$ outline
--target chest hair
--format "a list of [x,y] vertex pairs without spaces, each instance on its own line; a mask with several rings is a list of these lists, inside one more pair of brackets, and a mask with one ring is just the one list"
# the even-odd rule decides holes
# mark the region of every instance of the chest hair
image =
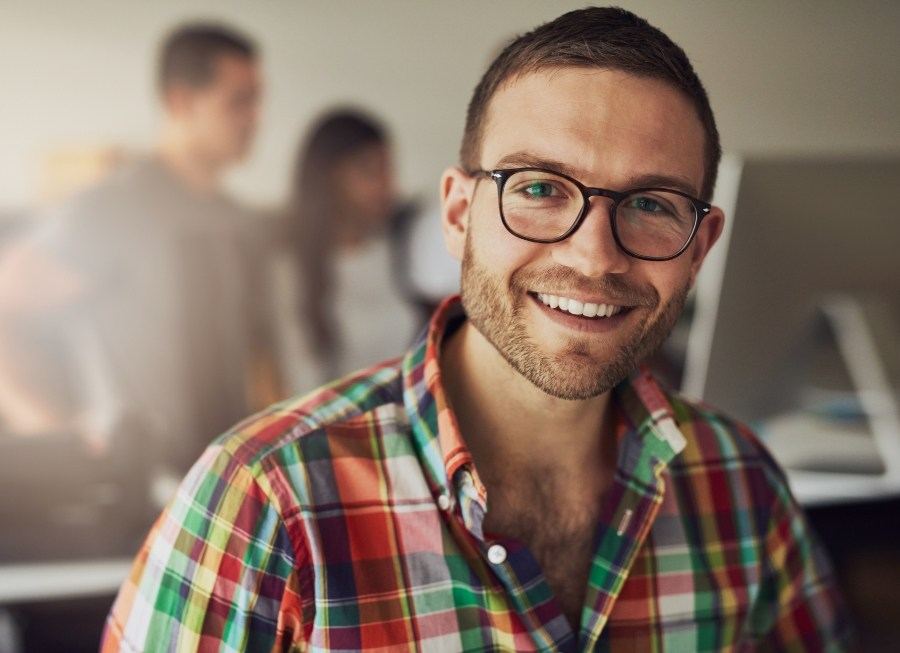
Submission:
[[517,480],[515,486],[507,483],[488,485],[489,506],[484,525],[485,531],[512,537],[524,543],[538,562],[550,587],[573,628],[577,631],[584,601],[589,571],[594,552],[594,540],[600,512],[600,493],[571,488],[571,481],[531,475],[526,481]]

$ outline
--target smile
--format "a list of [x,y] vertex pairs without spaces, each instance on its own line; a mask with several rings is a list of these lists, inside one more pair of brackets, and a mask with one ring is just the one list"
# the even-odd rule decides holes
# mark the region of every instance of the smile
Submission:
[[551,308],[576,316],[580,316],[590,318],[609,318],[621,312],[626,307],[610,304],[584,302],[571,298],[543,293],[537,293],[536,296],[542,303]]

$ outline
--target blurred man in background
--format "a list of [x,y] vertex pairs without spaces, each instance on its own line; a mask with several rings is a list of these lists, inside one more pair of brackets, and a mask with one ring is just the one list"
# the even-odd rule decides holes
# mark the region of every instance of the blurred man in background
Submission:
[[208,441],[253,407],[248,388],[249,373],[262,348],[263,318],[251,233],[258,230],[250,215],[221,193],[222,173],[248,156],[258,124],[262,76],[256,49],[249,37],[215,24],[191,24],[173,31],[163,42],[158,63],[158,89],[163,111],[162,127],[154,153],[124,165],[44,219],[0,261],[0,411],[6,431],[22,434],[75,431],[102,452],[116,438],[142,433],[164,465],[181,473]]
[[[197,23],[176,29],[162,42],[157,67],[158,94],[162,110],[161,128],[153,152],[140,158],[111,156],[99,146],[64,160],[63,181],[81,180],[81,192],[73,195],[68,183],[51,185],[62,204],[25,226],[0,257],[0,484],[0,563],[41,562],[49,559],[88,560],[130,554],[157,508],[170,495],[175,481],[211,439],[256,406],[252,396],[267,336],[256,248],[261,222],[223,194],[222,174],[247,157],[259,122],[261,72],[256,46],[249,38],[225,26]],[[90,602],[59,613],[39,602],[16,610],[23,650],[81,650],[76,641],[59,641],[98,626]],[[16,624],[0,616],[0,650],[16,650]]]

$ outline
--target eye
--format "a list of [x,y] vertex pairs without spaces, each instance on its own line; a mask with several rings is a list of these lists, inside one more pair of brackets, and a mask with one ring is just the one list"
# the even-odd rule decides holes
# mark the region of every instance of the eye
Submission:
[[522,169],[512,173],[504,186],[503,199],[505,208],[516,207],[520,208],[529,207],[533,209],[549,209],[567,206],[572,202],[581,200],[581,195],[576,187],[565,178],[556,175],[549,171],[530,169]]
[[645,196],[637,196],[628,200],[627,207],[650,213],[670,212],[669,208],[665,206],[659,201],[651,197]]
[[552,184],[544,181],[534,181],[529,183],[526,187],[522,189],[522,192],[531,197],[538,198],[553,196],[555,190]]
[[570,196],[562,182],[552,179],[546,178],[520,179],[513,177],[507,187],[506,192],[514,195],[523,200],[533,200],[537,201],[546,200],[557,200]]

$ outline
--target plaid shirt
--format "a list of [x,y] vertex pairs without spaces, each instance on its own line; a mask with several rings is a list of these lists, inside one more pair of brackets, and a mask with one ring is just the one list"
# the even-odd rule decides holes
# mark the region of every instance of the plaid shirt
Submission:
[[252,417],[212,444],[186,478],[171,504],[156,522],[109,615],[102,651],[356,651],[360,650],[487,651],[592,651],[844,650],[848,629],[826,565],[778,467],[747,430],[722,416],[663,393],[648,373],[640,371],[613,391],[619,449],[618,468],[596,531],[596,546],[578,633],[571,629],[534,558],[521,543],[508,539],[486,540],[481,529],[487,501],[441,385],[438,349],[444,334],[462,311],[450,300],[437,313],[428,332],[400,361],[389,362]]

